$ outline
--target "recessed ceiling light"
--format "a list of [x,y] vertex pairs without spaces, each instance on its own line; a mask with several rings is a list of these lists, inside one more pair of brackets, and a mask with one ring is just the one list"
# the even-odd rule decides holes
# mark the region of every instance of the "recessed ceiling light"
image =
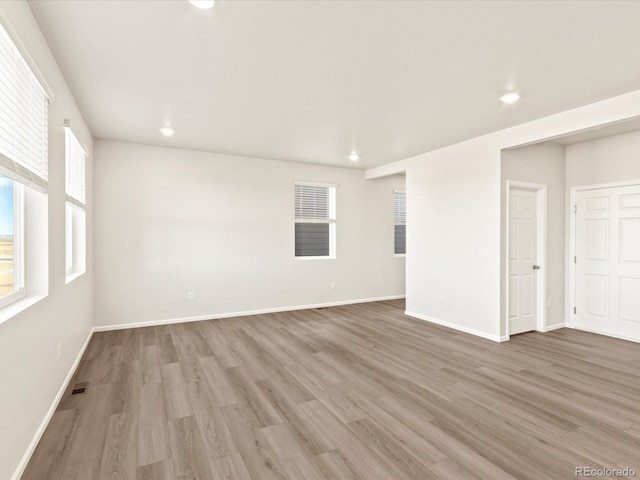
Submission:
[[208,9],[213,7],[215,2],[213,1],[215,0],[189,0],[192,5],[198,8],[203,9]]
[[164,127],[160,129],[160,131],[163,135],[168,137],[173,136],[175,132],[174,131],[171,127]]
[[521,98],[521,94],[517,92],[508,92],[501,96],[500,99],[503,103],[507,104],[511,104],[515,103]]
[[359,157],[357,153],[354,152],[348,157],[350,161],[355,162],[359,160]]

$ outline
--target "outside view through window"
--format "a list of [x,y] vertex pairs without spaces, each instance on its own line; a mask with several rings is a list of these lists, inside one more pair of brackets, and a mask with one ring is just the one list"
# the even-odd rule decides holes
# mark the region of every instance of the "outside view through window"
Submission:
[[0,297],[12,293],[14,289],[13,257],[14,245],[14,220],[13,216],[14,188],[12,180],[0,174]]

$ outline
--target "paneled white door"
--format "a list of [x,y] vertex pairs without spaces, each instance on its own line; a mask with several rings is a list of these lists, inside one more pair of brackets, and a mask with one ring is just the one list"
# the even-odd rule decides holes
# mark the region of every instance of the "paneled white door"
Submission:
[[532,190],[521,189],[511,187],[509,194],[509,318],[509,335],[518,334],[536,329],[537,323],[537,289],[536,274],[537,270],[536,259],[537,249],[536,240],[537,236],[536,215],[536,192]]
[[630,186],[577,192],[576,199],[576,328],[632,339],[640,340],[640,186]]

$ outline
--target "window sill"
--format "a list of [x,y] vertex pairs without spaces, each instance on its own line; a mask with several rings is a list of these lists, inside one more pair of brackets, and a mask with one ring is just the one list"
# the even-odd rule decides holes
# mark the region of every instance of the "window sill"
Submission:
[[47,293],[42,295],[34,295],[26,296],[1,308],[0,309],[0,324],[1,324],[22,312],[37,303],[41,300],[47,297]]
[[83,272],[73,272],[69,274],[65,277],[65,284],[68,284],[72,282],[76,279],[85,274],[87,272],[81,271]]
[[404,257],[402,258],[406,257],[406,254],[394,254],[395,257]]
[[293,258],[296,260],[334,260],[337,258],[334,256],[299,256]]

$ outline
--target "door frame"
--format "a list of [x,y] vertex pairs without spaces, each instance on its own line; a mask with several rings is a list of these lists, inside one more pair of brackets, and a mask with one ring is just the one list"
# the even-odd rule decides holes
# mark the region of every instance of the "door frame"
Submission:
[[537,312],[536,325],[536,331],[545,332],[547,313],[546,309],[547,299],[546,285],[547,267],[547,185],[511,180],[506,181],[506,203],[505,222],[506,226],[505,251],[505,285],[506,291],[505,306],[506,338],[510,339],[510,323],[509,314],[510,310],[509,265],[510,252],[509,247],[509,235],[510,193],[513,188],[535,191],[536,196],[536,260],[542,267],[536,276],[536,308]]
[[567,295],[566,308],[566,319],[565,326],[571,328],[577,328],[577,314],[574,313],[577,306],[577,276],[575,260],[572,262],[576,255],[576,247],[577,237],[576,233],[577,227],[576,197],[578,192],[593,190],[632,186],[640,186],[640,179],[623,181],[570,187],[570,201],[568,206],[569,218],[569,230],[568,249],[569,255],[567,260],[569,264],[568,277],[569,290]]

